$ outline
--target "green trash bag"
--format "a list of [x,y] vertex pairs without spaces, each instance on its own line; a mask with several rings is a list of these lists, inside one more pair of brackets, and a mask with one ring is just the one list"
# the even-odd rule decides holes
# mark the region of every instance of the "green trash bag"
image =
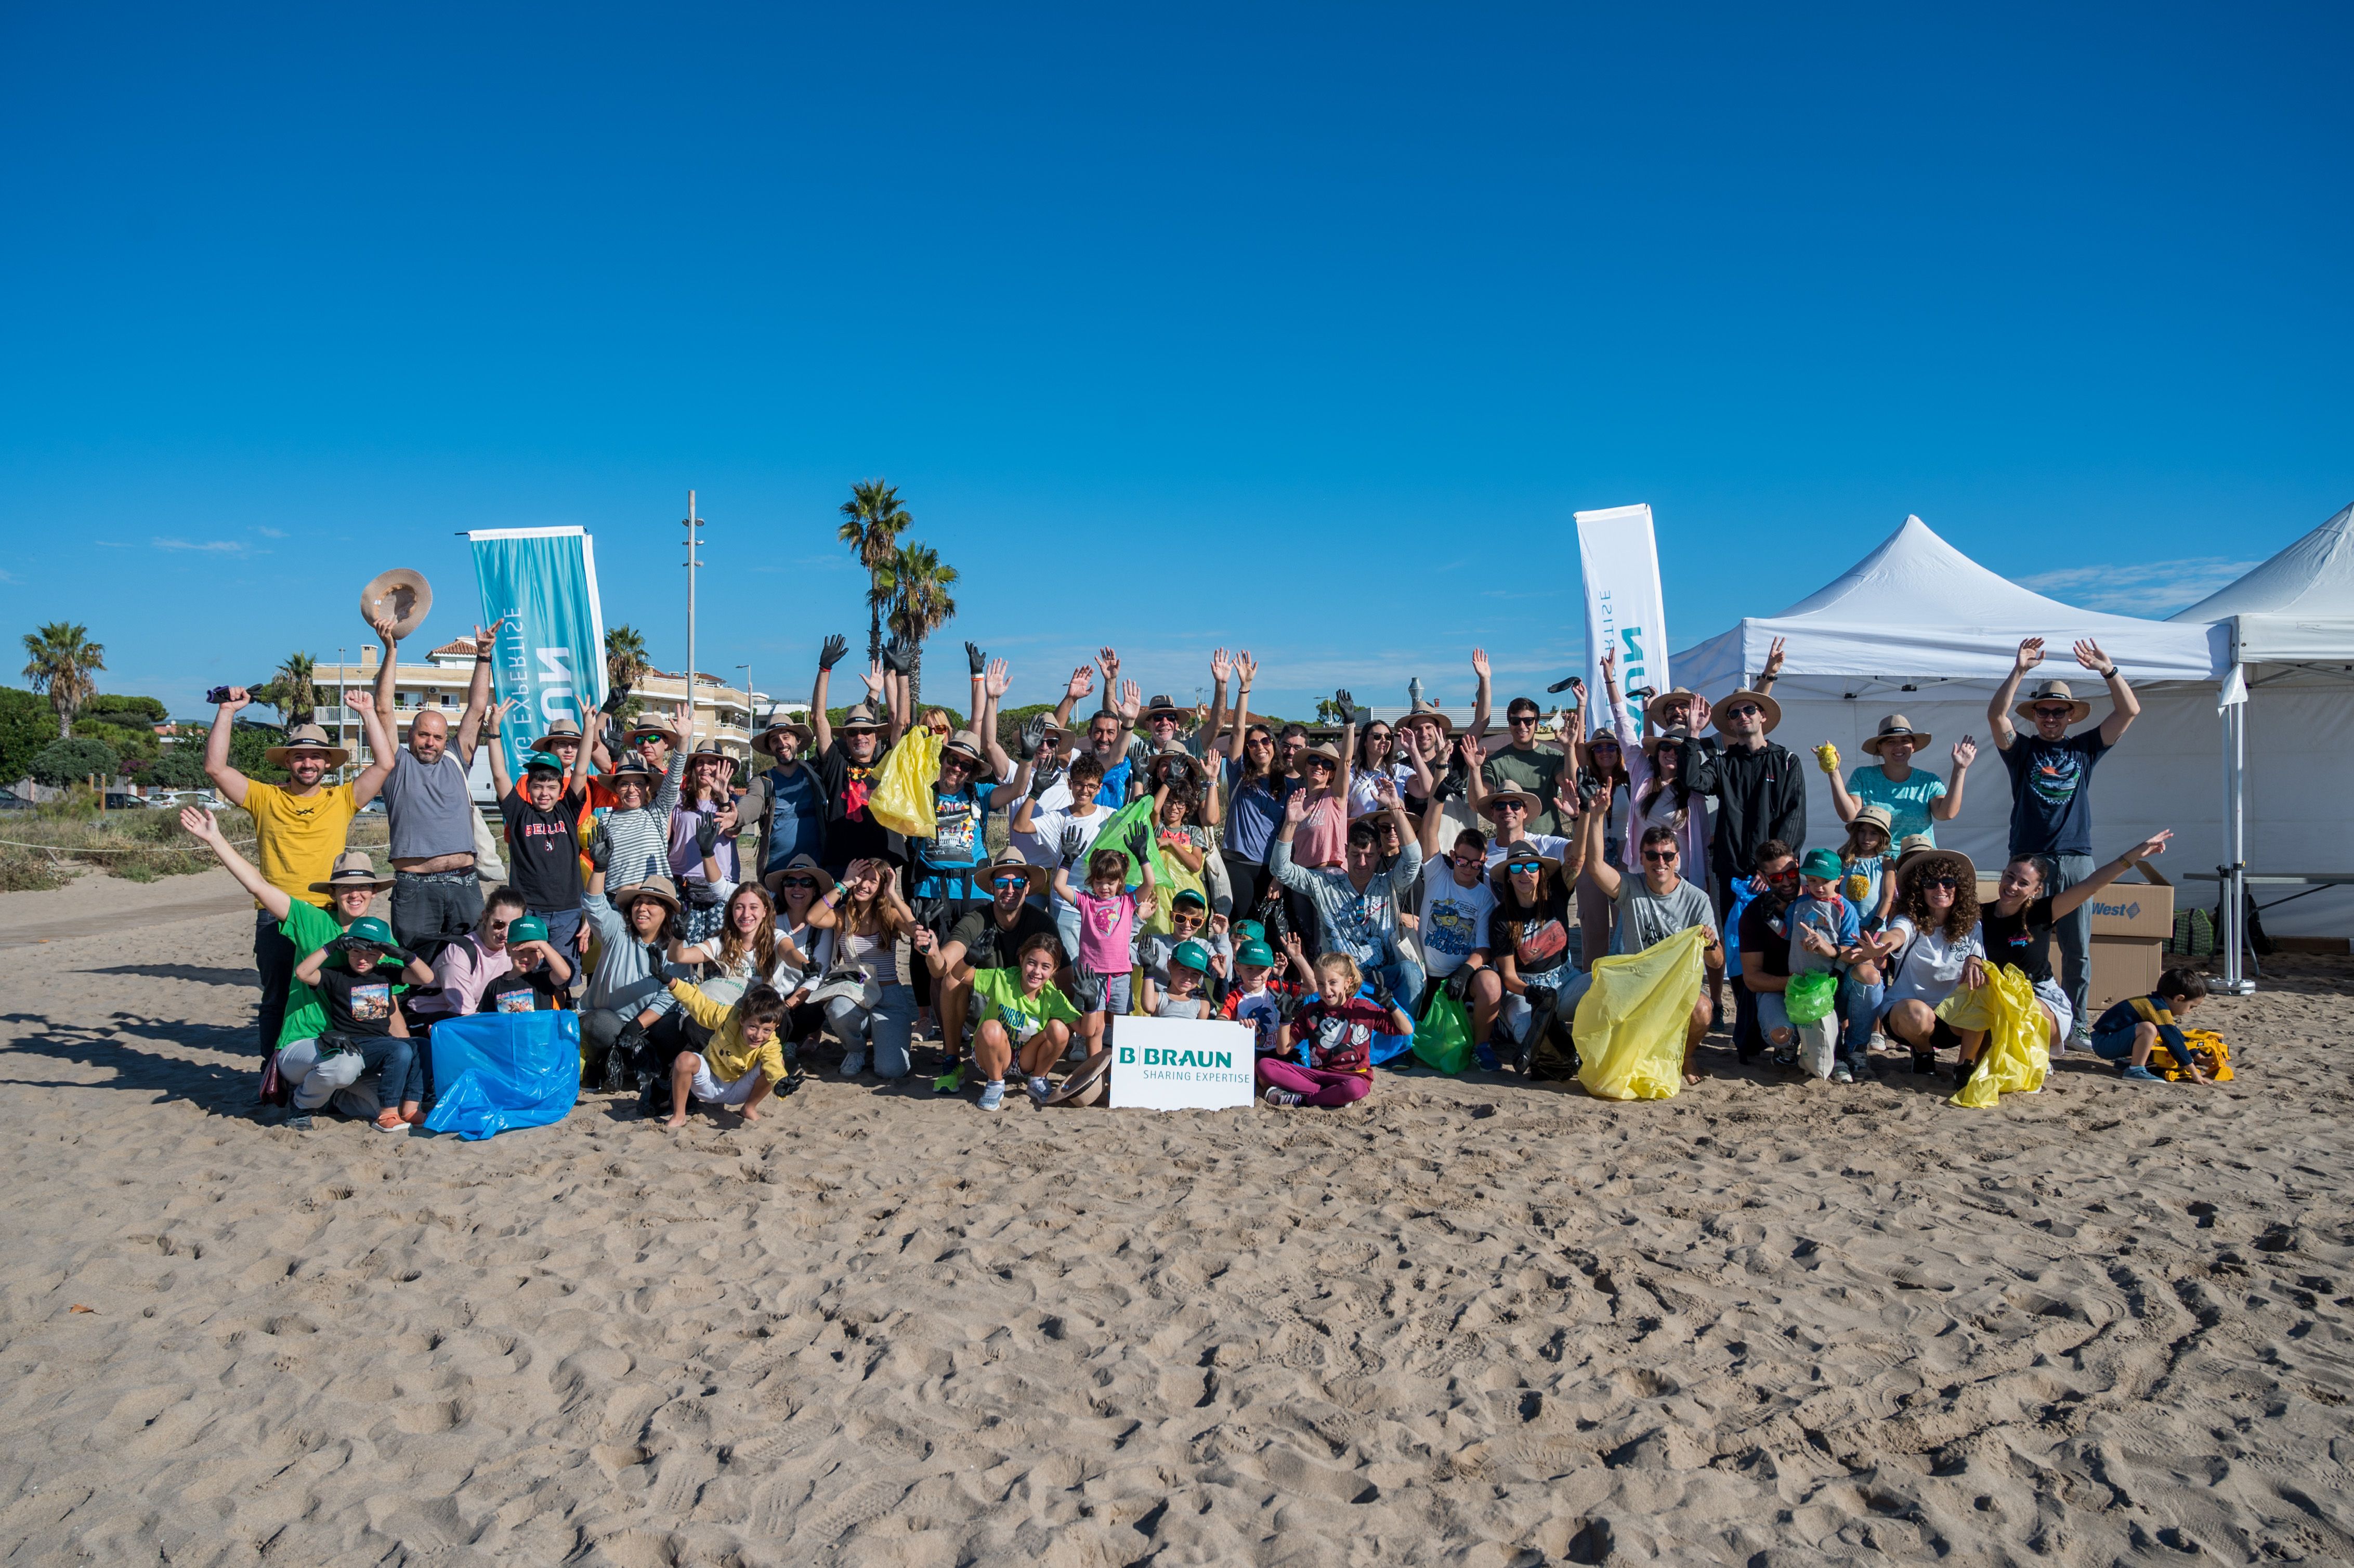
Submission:
[[1811,971],[1790,977],[1785,995],[1787,1014],[1792,1025],[1806,1025],[1819,1022],[1831,1014],[1835,1002],[1839,977],[1833,971]]
[[1426,1065],[1448,1075],[1458,1075],[1471,1065],[1473,1058],[1470,1022],[1466,1007],[1447,995],[1443,985],[1437,985],[1414,1033],[1413,1054]]

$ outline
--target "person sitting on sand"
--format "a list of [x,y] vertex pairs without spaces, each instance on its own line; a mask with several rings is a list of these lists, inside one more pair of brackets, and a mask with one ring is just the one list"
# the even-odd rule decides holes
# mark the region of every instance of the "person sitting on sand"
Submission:
[[[1703,957],[1712,981],[1723,975],[1724,950],[1713,906],[1702,885],[1681,877],[1679,832],[1664,825],[1654,825],[1642,831],[1635,850],[1645,866],[1642,876],[1627,875],[1608,862],[1602,850],[1607,814],[1598,811],[1585,814],[1585,867],[1617,906],[1617,947],[1621,953],[1639,953],[1685,929],[1699,926],[1708,932]],[[1715,1012],[1708,986],[1702,987],[1688,1024],[1682,1073],[1687,1085],[1702,1081],[1695,1053]]]
[[[263,914],[278,922],[270,934],[285,942],[295,958],[288,964],[289,991],[279,1022],[280,1036],[271,1044],[281,1081],[297,1088],[296,1116],[302,1121],[358,1075],[354,1063],[350,1078],[339,1084],[331,1080],[344,1070],[307,1085],[319,1059],[313,1043],[328,1028],[325,1014],[313,990],[292,980],[294,966],[340,936],[355,920],[366,916],[375,898],[392,885],[391,878],[378,876],[365,851],[347,851],[335,857],[327,878],[304,889],[326,899],[325,907],[302,899],[271,883],[228,842],[211,811],[189,807],[179,813],[182,828],[208,846],[237,882],[253,896]],[[300,1042],[307,1049],[290,1057],[287,1050]]]
[[1213,1006],[1204,990],[1213,959],[1203,943],[1190,938],[1177,944],[1167,958],[1165,985],[1148,973],[1144,979],[1140,1007],[1147,1017],[1200,1020],[1212,1017]]
[[499,1013],[559,1010],[565,1005],[568,986],[576,972],[568,956],[538,916],[526,915],[510,927],[506,947],[511,967],[482,988],[476,1012]]
[[1290,1022],[1290,1038],[1303,1059],[1299,1063],[1268,1054],[1257,1057],[1256,1070],[1267,1105],[1283,1109],[1299,1107],[1335,1107],[1354,1103],[1371,1092],[1372,1054],[1378,1036],[1412,1033],[1413,1020],[1376,981],[1373,999],[1359,995],[1366,978],[1353,958],[1344,952],[1328,952],[1314,960],[1319,993],[1304,1001]]
[[[1577,1005],[1591,984],[1591,975],[1571,961],[1567,924],[1572,885],[1578,868],[1543,855],[1526,842],[1515,842],[1490,877],[1495,903],[1488,920],[1500,995],[1496,1022],[1519,1072],[1532,1078],[1557,1081],[1575,1075],[1575,1044],[1569,1044]],[[1489,1071],[1499,1066],[1498,1054],[1487,1035],[1474,1035],[1475,1057]]]
[[2126,1060],[2122,1076],[2138,1083],[2165,1081],[2147,1065],[2152,1050],[2161,1044],[2190,1080],[2204,1086],[2211,1081],[2195,1049],[2190,1045],[2178,1022],[2209,994],[2205,978],[2194,971],[2178,967],[2163,971],[2154,991],[2147,996],[2123,1000],[2101,1014],[2091,1035],[2094,1053],[2106,1061]]
[[602,1085],[605,1092],[620,1092],[634,1086],[637,1054],[656,1028],[674,1029],[676,1003],[664,984],[677,969],[667,960],[666,945],[679,900],[667,876],[654,875],[619,888],[609,901],[605,892],[610,837],[600,837],[592,850],[592,871],[583,915],[599,948],[580,1007],[579,1027],[585,1063],[603,1058]]
[[526,914],[526,899],[512,885],[501,885],[485,895],[483,911],[472,932],[445,946],[433,960],[436,989],[419,992],[408,1008],[412,1023],[429,1024],[441,1017],[464,1015],[479,1011],[484,988],[510,969],[509,937],[513,925]]
[[832,968],[813,994],[844,1050],[840,1070],[846,1078],[864,1073],[871,1054],[876,1075],[887,1080],[905,1076],[912,1068],[910,1044],[916,1011],[914,993],[896,950],[902,938],[929,944],[930,933],[920,926],[900,895],[898,869],[879,859],[853,860],[838,882],[810,909],[811,927],[833,932],[836,943]]
[[[304,957],[296,966],[293,979],[314,991],[325,1012],[329,1027],[312,1042],[300,1042],[281,1053],[281,1076],[289,1076],[287,1063],[299,1064],[306,1044],[313,1057],[294,1094],[298,1112],[311,1112],[370,1071],[379,1073],[379,1111],[373,1125],[380,1131],[399,1131],[422,1121],[423,1070],[395,999],[402,977],[412,985],[431,985],[432,970],[419,959],[395,942],[390,926],[373,916],[362,916],[324,946]],[[387,961],[397,966],[398,974],[386,974],[379,966]],[[299,1115],[290,1125],[307,1126],[308,1115]]]
[[1975,865],[1959,852],[1935,850],[1916,838],[1906,841],[1897,866],[1897,913],[1882,934],[1861,939],[1887,976],[1882,1005],[1882,1024],[1891,1037],[1910,1046],[1914,1074],[1934,1074],[1937,1050],[1956,1047],[1962,1064],[1973,1064],[1984,1030],[1957,1029],[1942,1015],[1957,990],[1974,991],[1986,984],[1985,950],[1979,934]]
[[701,1052],[681,1051],[672,1059],[670,1114],[662,1126],[672,1130],[683,1126],[694,1101],[737,1111],[748,1124],[759,1119],[758,1105],[771,1093],[791,1094],[798,1086],[797,1063],[789,1059],[780,1042],[780,1026],[788,1012],[784,997],[766,982],[754,983],[734,1005],[715,1001],[684,980],[673,980],[668,991],[687,1018],[713,1033]]
[[1261,937],[1246,936],[1235,951],[1235,980],[1219,1007],[1218,1017],[1243,1024],[1252,1031],[1256,1055],[1291,1055],[1292,1049],[1285,1028],[1287,1009],[1296,1001],[1296,996],[1278,990],[1272,980],[1280,961]]
[[1053,981],[1064,961],[1058,935],[1036,930],[1022,940],[1011,964],[972,970],[970,980],[971,1014],[976,1020],[973,1046],[974,1063],[984,1080],[978,1108],[996,1111],[1002,1103],[1005,1077],[1018,1054],[1030,1097],[1042,1105],[1051,1091],[1045,1074],[1066,1054],[1082,1013]]

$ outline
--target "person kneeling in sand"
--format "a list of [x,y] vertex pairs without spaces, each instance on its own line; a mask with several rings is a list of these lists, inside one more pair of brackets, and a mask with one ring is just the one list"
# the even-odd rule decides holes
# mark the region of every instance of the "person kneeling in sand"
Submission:
[[702,1052],[679,1052],[672,1063],[672,1107],[665,1128],[683,1127],[692,1100],[737,1111],[747,1123],[758,1120],[758,1105],[772,1091],[790,1094],[800,1086],[796,1062],[790,1068],[779,1030],[789,1011],[784,997],[767,983],[754,983],[733,1006],[712,1000],[693,984],[673,979],[668,989],[688,1018],[714,1033]]
[[1346,1106],[1363,1098],[1371,1091],[1372,1050],[1377,1036],[1412,1033],[1413,1020],[1377,984],[1375,1000],[1359,996],[1364,975],[1352,957],[1338,952],[1320,955],[1313,963],[1320,994],[1304,1001],[1291,1020],[1291,1034],[1305,1065],[1263,1055],[1257,1060],[1257,1072],[1267,1105],[1279,1107]]
[[1022,942],[1013,965],[970,971],[970,1016],[975,1019],[973,1058],[984,1079],[979,1103],[981,1110],[995,1111],[1002,1103],[1005,1076],[1018,1052],[1030,1097],[1042,1104],[1051,1090],[1045,1074],[1068,1051],[1075,1026],[1081,1024],[1083,1014],[1052,980],[1064,959],[1059,935],[1050,930],[1033,933]]
[[385,921],[366,916],[355,920],[339,936],[298,962],[292,979],[317,993],[331,1027],[313,1041],[296,1043],[280,1052],[281,1076],[291,1077],[290,1065],[302,1073],[294,1101],[298,1112],[313,1110],[372,1070],[379,1073],[377,1130],[396,1132],[422,1121],[423,1066],[395,1000],[398,977],[382,972],[379,964],[392,961],[413,986],[434,985],[432,971],[420,959],[398,944]]

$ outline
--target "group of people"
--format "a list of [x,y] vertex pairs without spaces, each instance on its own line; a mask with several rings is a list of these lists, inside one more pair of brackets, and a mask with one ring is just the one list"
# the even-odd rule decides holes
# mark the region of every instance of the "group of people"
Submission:
[[[1337,739],[1253,717],[1254,659],[1216,652],[1208,705],[1145,698],[1111,648],[1072,673],[1055,706],[1000,738],[1008,667],[968,642],[971,726],[915,706],[903,649],[870,661],[860,700],[832,719],[829,689],[848,646],[838,635],[821,647],[807,719],[770,715],[749,778],[684,710],[622,721],[624,697],[538,722],[511,778],[500,734],[521,718],[490,698],[493,627],[476,632],[474,671],[456,730],[434,709],[394,731],[398,627],[387,620],[376,690],[353,692],[372,758],[348,783],[326,782],[350,758],[315,726],[296,725],[268,755],[287,783],[251,781],[228,763],[230,722],[249,694],[227,691],[207,747],[210,777],[256,824],[249,862],[203,810],[183,816],[254,895],[265,1088],[302,1124],[329,1104],[396,1132],[422,1119],[434,1023],[478,1011],[576,1011],[586,1079],[678,1127],[697,1102],[749,1118],[803,1081],[810,1049],[831,1038],[843,1076],[910,1075],[919,1034],[938,1040],[944,1093],[973,1084],[986,1110],[1017,1089],[1047,1103],[1101,1078],[1120,1016],[1233,1020],[1250,1029],[1267,1103],[1336,1107],[1363,1097],[1435,1010],[1458,1010],[1483,1066],[1551,1078],[1577,1071],[1575,1022],[1596,961],[1701,928],[1708,974],[1686,1025],[1685,1076],[1732,981],[1737,1052],[1843,1082],[1871,1074],[1876,1033],[1928,1072],[1945,1050],[1967,1075],[1984,1034],[1987,968],[2013,964],[2031,983],[2052,1042],[2117,1054],[2138,1077],[2162,1034],[2086,1023],[2087,898],[2168,835],[2093,862],[2089,779],[2136,715],[2131,689],[2094,642],[2073,652],[2108,686],[2112,710],[2097,726],[2063,682],[2045,681],[2011,708],[2043,645],[2031,639],[1988,715],[2012,784],[2011,852],[1996,900],[1981,908],[1971,862],[1935,841],[1958,807],[1976,744],[1955,742],[1947,779],[1914,765],[1933,739],[1892,714],[1846,779],[1820,747],[1845,842],[1805,848],[1806,766],[1775,740],[1779,642],[1754,683],[1712,701],[1687,690],[1628,694],[1606,656],[1604,710],[1589,723],[1582,682],[1551,727],[1533,699],[1512,698],[1492,736],[1490,669],[1481,652],[1469,726],[1419,699],[1393,725],[1336,692]],[[871,808],[895,747],[926,729],[931,833],[896,833]],[[389,821],[389,876],[345,844],[353,816],[380,797]],[[503,855],[468,793],[474,749],[487,742]],[[2172,974],[2168,1021],[2197,998]],[[508,880],[486,890],[481,866],[495,857]]]

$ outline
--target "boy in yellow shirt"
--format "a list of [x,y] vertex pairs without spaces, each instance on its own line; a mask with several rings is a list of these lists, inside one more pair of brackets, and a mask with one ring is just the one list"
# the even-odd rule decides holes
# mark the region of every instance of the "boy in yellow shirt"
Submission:
[[671,1077],[671,1110],[663,1127],[673,1129],[684,1125],[692,1099],[737,1111],[748,1123],[758,1120],[757,1107],[771,1092],[790,1095],[801,1086],[797,1064],[789,1067],[779,1029],[789,1010],[782,995],[767,983],[753,983],[733,1005],[714,1001],[695,985],[673,980],[669,991],[694,1022],[714,1033],[702,1052],[681,1052],[673,1060]]

